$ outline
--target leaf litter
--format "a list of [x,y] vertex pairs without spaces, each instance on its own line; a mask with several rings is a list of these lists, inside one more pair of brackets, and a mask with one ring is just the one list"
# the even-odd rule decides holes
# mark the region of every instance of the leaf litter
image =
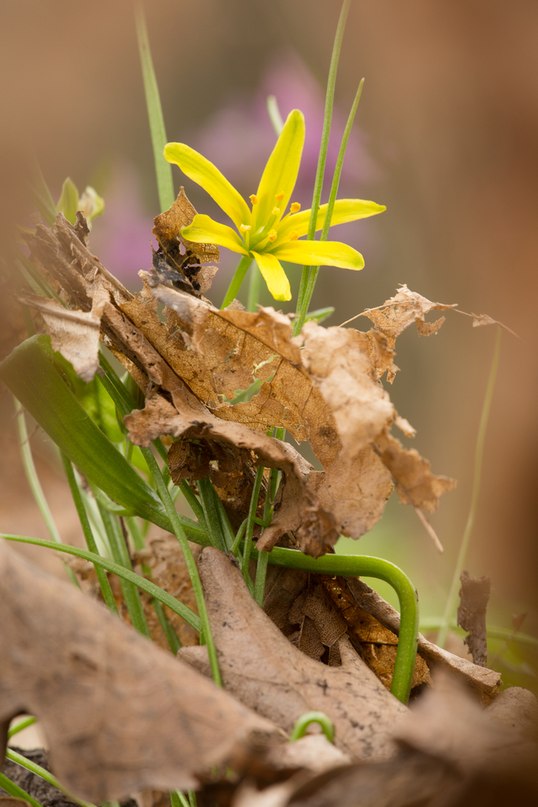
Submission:
[[[96,332],[132,375],[145,397],[145,406],[125,419],[131,440],[143,446],[165,434],[173,437],[169,460],[174,481],[211,478],[233,522],[240,520],[248,503],[257,466],[281,469],[284,478],[272,525],[257,537],[258,548],[269,549],[281,540],[315,556],[330,550],[340,533],[357,538],[377,522],[393,489],[424,518],[455,483],[432,472],[428,461],[391,434],[393,424],[408,438],[415,436],[413,427],[397,413],[381,380],[392,382],[398,369],[394,361],[397,337],[413,323],[421,336],[437,333],[445,318],[425,319],[431,312],[451,310],[456,306],[434,303],[403,286],[381,306],[363,312],[373,325],[367,332],[307,323],[299,337],[293,337],[289,318],[269,307],[250,313],[234,305],[221,312],[202,296],[210,287],[219,250],[178,240],[177,229],[194,210],[182,190],[173,208],[154,220],[158,245],[151,272],[142,272],[143,289],[132,295],[87,249],[87,228],[81,215],[73,227],[60,215],[51,228],[40,226],[30,241],[31,255],[65,307],[33,301],[37,313],[58,350],[89,380],[99,365]],[[101,752],[110,740],[96,727],[95,702],[110,704],[92,678],[93,710],[83,735],[66,731],[65,716],[38,696],[27,658],[22,660],[19,679],[10,684],[18,694],[20,681],[31,681],[10,703],[38,713],[50,738],[57,773],[83,797],[109,799],[147,785],[166,788],[192,786],[209,768],[236,761],[238,770],[251,767],[254,748],[265,766],[266,783],[296,770],[273,801],[270,791],[239,793],[233,804],[339,804],[346,807],[346,796],[361,787],[365,804],[406,804],[413,787],[425,804],[436,804],[435,795],[453,775],[454,761],[443,748],[433,752],[415,738],[421,723],[388,693],[390,661],[385,660],[375,676],[353,648],[370,646],[393,652],[399,615],[361,582],[340,578],[313,586],[293,570],[280,570],[271,595],[270,579],[265,606],[273,622],[254,604],[234,564],[213,549],[204,549],[199,562],[227,694],[218,691],[197,674],[187,695],[179,695],[173,731],[192,748],[191,716],[200,708],[204,738],[196,738],[198,755],[181,752],[171,775],[170,755],[161,750],[170,720],[147,694],[154,680],[138,646],[154,657],[145,641],[127,633],[134,646],[134,670],[140,672],[131,690],[132,673],[114,691],[122,709],[132,697],[141,707],[123,721],[136,736],[137,722],[158,739],[155,761],[144,767],[125,739],[128,759],[123,772],[92,763],[81,779],[79,758],[75,775],[71,741]],[[501,702],[498,674],[449,653],[419,637],[418,686],[442,667],[471,685],[484,703],[493,700],[485,715]],[[338,758],[320,749],[329,745],[323,737],[307,737],[295,749],[317,741],[319,763],[331,769],[319,775],[307,752],[293,763],[280,740],[297,716],[312,708],[324,710],[335,721]],[[154,669],[172,693],[178,685],[176,661],[157,649]],[[102,678],[101,660],[108,655],[105,673],[114,680],[115,655],[98,649],[96,660],[81,648],[82,668]],[[313,468],[292,445],[265,434],[273,426],[283,427],[296,443],[309,442],[320,468]],[[183,659],[207,673],[204,648],[188,647],[179,652]],[[234,716],[224,742],[217,741],[214,720],[229,708]],[[344,584],[353,601],[340,608],[332,595]],[[498,713],[512,715],[522,700],[516,692]],[[115,636],[119,623],[99,610],[99,621],[112,620],[104,633]],[[51,596],[49,622],[66,610]],[[424,718],[425,732],[445,707],[433,705],[434,718]],[[424,760],[438,753],[438,761],[425,776]],[[476,774],[488,754],[475,753]],[[494,734],[500,749],[514,741]],[[96,637],[85,632],[83,640],[92,649]],[[77,674],[71,677],[77,691],[78,655],[72,652]],[[192,680],[181,671],[181,687]],[[187,727],[187,741],[177,726]]]

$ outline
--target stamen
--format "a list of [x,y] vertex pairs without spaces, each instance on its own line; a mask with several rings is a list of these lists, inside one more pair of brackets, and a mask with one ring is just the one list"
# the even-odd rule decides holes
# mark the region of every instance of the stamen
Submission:
[[275,229],[271,229],[268,234],[267,236],[267,240],[271,243],[272,243],[276,240],[277,236],[277,232]]
[[292,231],[289,235],[288,237],[290,241],[298,240],[299,236],[298,232],[294,231]]
[[258,204],[258,196],[255,194],[251,194],[249,197],[250,201],[253,206],[257,204]]
[[284,197],[284,192],[283,194],[282,192],[275,195],[275,201],[278,203],[282,201]]
[[301,204],[297,202],[293,202],[290,206],[290,213],[293,214],[299,212],[301,209]]
[[249,225],[241,223],[239,226],[240,231],[245,233],[250,231],[251,229],[251,225]]
[[271,213],[272,216],[276,217],[280,217],[281,213],[281,208],[275,206],[272,210]]

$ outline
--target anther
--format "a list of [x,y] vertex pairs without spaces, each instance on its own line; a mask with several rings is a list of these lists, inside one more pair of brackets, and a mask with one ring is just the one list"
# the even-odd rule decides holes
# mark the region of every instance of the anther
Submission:
[[294,214],[295,213],[299,212],[301,209],[301,204],[297,202],[293,202],[290,206],[290,213]]
[[258,202],[258,196],[255,194],[251,194],[249,197],[250,201],[253,206],[257,204]]

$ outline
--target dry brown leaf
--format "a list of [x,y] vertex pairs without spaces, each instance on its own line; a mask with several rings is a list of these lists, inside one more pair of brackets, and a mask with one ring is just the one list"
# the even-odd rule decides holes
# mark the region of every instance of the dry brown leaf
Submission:
[[469,633],[464,639],[464,643],[468,648],[475,664],[483,666],[487,665],[487,641],[486,614],[492,582],[487,577],[473,578],[464,570],[460,577],[461,586],[460,593],[460,600],[457,613],[457,624]]
[[395,483],[400,500],[405,504],[409,504],[418,509],[430,513],[436,511],[441,495],[455,487],[455,481],[447,477],[432,474],[430,462],[421,457],[415,449],[405,449],[398,440],[386,432],[377,442],[380,457],[385,465],[390,471]]
[[[236,509],[235,521],[241,521],[249,497],[251,454],[255,451],[254,465],[268,458],[267,465],[286,471],[286,485],[276,519],[260,538],[259,548],[270,549],[285,532],[295,532],[295,546],[314,556],[328,550],[340,533],[358,538],[379,520],[395,481],[402,499],[427,512],[435,508],[439,495],[453,486],[448,480],[432,475],[428,463],[415,452],[404,449],[388,434],[397,414],[380,382],[380,345],[415,320],[422,321],[428,310],[446,307],[403,289],[383,307],[369,311],[377,326],[366,335],[352,329],[324,328],[309,322],[298,340],[293,340],[289,319],[268,308],[255,313],[235,310],[218,311],[206,302],[158,282],[158,274],[145,274],[149,284],[133,298],[87,250],[83,233],[60,218],[51,229],[40,228],[32,243],[34,257],[51,272],[70,306],[87,312],[97,292],[109,294],[101,318],[102,333],[108,345],[133,375],[146,395],[160,389],[170,396],[179,414],[159,415],[163,432],[200,441],[202,427],[196,432],[194,420],[207,424],[216,456],[205,455],[204,464],[220,457],[222,467],[212,478],[231,510]],[[308,440],[324,471],[307,470],[299,476],[279,460],[285,449],[265,446],[262,434],[271,426],[284,426],[297,441]],[[176,231],[184,212],[176,206],[159,220],[158,228],[162,242],[177,240]],[[195,448],[176,448],[173,460],[181,470],[197,463]],[[255,379],[257,387],[250,399],[231,405],[239,390],[250,390]],[[157,316],[156,302],[166,305],[166,322]],[[403,419],[398,424],[410,432]]]
[[[134,411],[124,419],[130,438],[135,444],[148,445],[155,437],[165,434],[204,442],[210,450],[212,444],[228,447],[230,451],[240,451],[251,452],[257,464],[281,469],[286,479],[280,508],[271,526],[271,533],[276,538],[288,531],[294,531],[300,546],[314,555],[322,554],[336,541],[338,534],[330,514],[324,512],[306,485],[308,465],[304,460],[290,445],[253,431],[240,423],[222,421],[208,413],[198,413],[182,405],[176,397],[176,409],[162,397],[156,396],[147,400],[144,410]],[[321,529],[319,524],[325,524],[325,529]]]
[[100,605],[85,597],[73,587],[41,572],[2,545],[0,549],[0,630],[2,634],[3,666],[0,682],[0,716],[3,737],[12,718],[23,712],[37,715],[50,748],[55,773],[72,792],[95,802],[119,798],[148,786],[165,790],[195,788],[199,776],[218,766],[231,764],[255,739],[280,736],[270,723],[255,715],[216,685],[134,632]]
[[[226,556],[211,548],[205,548],[200,555],[199,567],[220,664],[226,689],[259,714],[268,716],[288,734],[298,717],[310,710],[324,711],[335,725],[335,745],[354,759],[386,758],[393,752],[389,738],[394,727],[407,712],[406,708],[388,692],[345,642],[341,643],[342,667],[328,667],[305,656],[287,640],[269,618],[253,601],[238,570]],[[203,668],[199,648],[186,648],[180,655]]]
[[[445,671],[458,678],[477,692],[481,700],[489,702],[497,693],[501,679],[500,673],[475,664],[469,660],[456,655],[439,647],[419,633],[418,644],[418,652],[428,663],[430,667]],[[399,632],[400,618],[399,613],[377,593],[361,580],[354,578],[347,578],[346,582],[355,602],[396,634]]]
[[181,234],[181,228],[190,224],[197,212],[186,196],[183,186],[181,187],[178,196],[170,208],[157,216],[154,220],[153,232],[158,242],[158,250],[154,253],[153,264],[161,282],[167,282],[190,293],[197,295],[207,293],[218,269],[219,251],[215,245],[190,242],[184,239]]

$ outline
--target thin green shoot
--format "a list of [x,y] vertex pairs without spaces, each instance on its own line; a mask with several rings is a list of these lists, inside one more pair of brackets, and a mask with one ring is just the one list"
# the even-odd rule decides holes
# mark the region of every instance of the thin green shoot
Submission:
[[33,797],[25,790],[13,781],[7,776],[4,773],[0,772],[0,787],[7,793],[15,798],[27,803],[31,807],[43,807],[42,803]]
[[155,483],[157,491],[160,497],[171,525],[173,533],[177,539],[182,549],[185,563],[192,587],[199,616],[201,631],[201,640],[206,644],[211,672],[214,681],[218,686],[222,686],[222,679],[219,667],[215,644],[212,634],[201,582],[197,566],[184,529],[156,460],[149,448],[141,448]]
[[19,721],[14,725],[9,728],[7,735],[7,739],[9,740],[27,728],[37,723],[37,718],[34,716],[29,716]]
[[141,63],[146,103],[154,160],[159,202],[162,211],[167,210],[173,204],[175,197],[171,165],[167,163],[163,156],[163,151],[167,142],[167,138],[158,85],[155,73],[143,7],[141,2],[136,2],[135,11],[135,18],[139,52]]
[[437,637],[437,643],[440,647],[444,647],[448,636],[450,621],[456,609],[461,574],[465,565],[478,507],[481,485],[486,433],[495,386],[500,357],[501,338],[502,334],[501,328],[497,327],[494,349],[482,407],[475,449],[473,471],[473,479],[470,506],[455,565],[440,628]]
[[[331,130],[336,80],[345,27],[350,6],[350,0],[344,0],[341,9],[333,46],[327,82],[322,132],[311,209],[311,214],[307,239],[312,240],[315,235],[315,226],[321,201],[330,134]],[[297,305],[297,315],[294,321],[294,333],[298,335],[303,325],[313,291],[313,286],[318,273],[318,267],[304,267],[301,276]]]
[[324,713],[320,711],[310,711],[300,716],[296,722],[290,736],[290,742],[296,741],[305,736],[309,726],[315,723],[320,726],[324,735],[330,743],[334,743],[334,725],[328,716]]
[[[94,536],[89,520],[79,486],[76,479],[74,470],[72,465],[66,456],[62,453],[62,458],[64,470],[66,476],[80,524],[88,550],[96,554],[100,554]],[[112,612],[117,613],[117,605],[109,582],[105,572],[101,567],[97,566],[95,570],[103,599],[106,605]]]
[[201,626],[199,617],[188,607],[151,581],[122,566],[116,562],[86,550],[64,544],[59,544],[39,538],[4,533],[0,533],[0,538],[19,543],[29,544],[57,551],[81,558],[114,574],[120,578],[134,584],[167,607],[187,622],[195,630],[200,632]]
[[[108,538],[108,542],[111,549],[113,560],[127,569],[132,570],[130,554],[121,520],[114,516],[98,502],[98,508],[103,525]],[[133,627],[143,635],[150,637],[149,630],[138,590],[136,585],[122,578],[120,584],[124,601]]]
[[252,554],[253,544],[253,538],[257,508],[264,474],[264,469],[261,465],[256,472],[250,501],[243,547],[243,555],[241,563],[241,569],[244,580],[251,591],[253,591],[253,587],[250,575],[250,562]]
[[13,762],[17,764],[46,781],[48,784],[64,793],[68,798],[80,807],[95,807],[90,803],[79,799],[66,789],[58,780],[54,775],[44,768],[13,749],[9,748],[6,751],[6,757]]
[[38,476],[33,458],[25,417],[24,409],[18,400],[14,399],[15,410],[16,414],[19,445],[22,458],[24,471],[29,485],[35,501],[52,540],[58,543],[62,542],[61,538]]

